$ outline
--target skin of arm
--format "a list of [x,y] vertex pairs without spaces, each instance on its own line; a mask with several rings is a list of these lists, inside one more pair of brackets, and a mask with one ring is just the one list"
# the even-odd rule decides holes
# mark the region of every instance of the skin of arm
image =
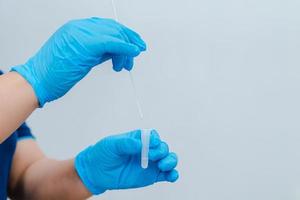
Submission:
[[74,159],[60,161],[47,158],[41,150],[35,140],[29,139],[18,141],[10,174],[9,187],[9,195],[12,200],[27,199],[36,200],[34,199],[55,200],[65,199],[76,200],[80,200],[90,198],[91,194],[82,183],[74,168]]
[[21,76],[15,72],[10,72],[0,76],[0,144],[14,132],[26,119],[38,106],[38,101],[32,88],[30,84]]

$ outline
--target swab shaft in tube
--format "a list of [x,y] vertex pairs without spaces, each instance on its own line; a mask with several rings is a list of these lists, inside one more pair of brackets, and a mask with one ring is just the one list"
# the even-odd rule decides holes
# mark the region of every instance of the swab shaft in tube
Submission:
[[148,157],[150,142],[151,129],[142,129],[141,132],[142,149],[141,156],[141,167],[145,169],[148,167]]

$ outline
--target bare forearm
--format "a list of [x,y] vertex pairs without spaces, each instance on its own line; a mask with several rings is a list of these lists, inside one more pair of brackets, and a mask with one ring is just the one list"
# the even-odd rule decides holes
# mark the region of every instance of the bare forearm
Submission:
[[43,159],[36,162],[29,167],[24,174],[21,180],[18,184],[13,192],[14,196],[11,198],[15,200],[22,199],[29,199],[33,200],[38,199],[52,200],[61,199],[81,200],[90,197],[91,195],[82,183],[76,172],[74,168],[74,160],[59,161],[47,159]]
[[25,120],[38,106],[38,102],[31,86],[18,74],[14,72],[11,72],[4,75],[0,76],[0,144],[13,132],[22,124]]

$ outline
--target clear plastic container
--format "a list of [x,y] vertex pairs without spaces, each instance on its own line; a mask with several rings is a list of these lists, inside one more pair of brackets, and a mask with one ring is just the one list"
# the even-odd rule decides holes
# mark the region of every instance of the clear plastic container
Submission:
[[151,130],[153,129],[141,129],[141,139],[142,143],[141,160],[141,167],[145,169],[148,168],[149,158],[148,159],[149,150],[150,140]]

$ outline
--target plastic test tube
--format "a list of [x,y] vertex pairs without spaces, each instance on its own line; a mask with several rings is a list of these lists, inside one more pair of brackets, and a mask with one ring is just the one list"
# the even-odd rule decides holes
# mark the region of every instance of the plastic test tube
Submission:
[[150,141],[151,129],[142,129],[141,132],[142,149],[141,156],[141,167],[145,169],[148,167],[148,157]]

